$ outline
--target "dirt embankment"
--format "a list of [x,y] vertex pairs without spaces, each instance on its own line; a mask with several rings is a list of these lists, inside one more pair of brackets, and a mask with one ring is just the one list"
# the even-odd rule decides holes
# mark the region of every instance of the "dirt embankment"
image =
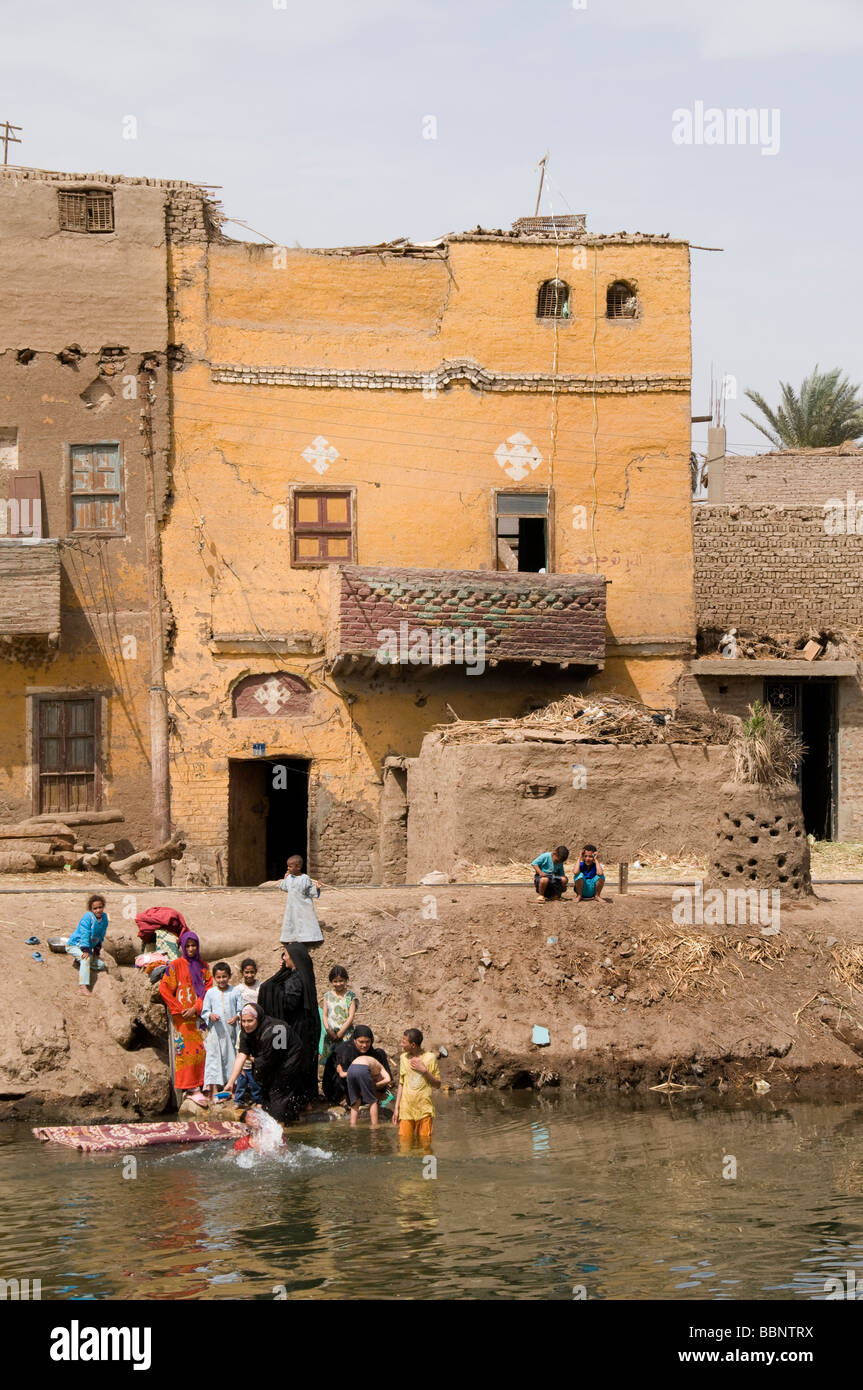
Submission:
[[[596,903],[540,903],[529,888],[444,887],[331,890],[320,901],[326,941],[314,954],[320,994],[333,963],[345,964],[361,1000],[360,1016],[393,1053],[406,1026],[420,1026],[432,1046],[447,1048],[441,1074],[450,1086],[576,1085],[580,1088],[643,1089],[662,1083],[724,1089],[765,1081],[778,1096],[857,1090],[863,1077],[863,889],[825,886],[817,898],[783,909],[779,936],[761,937],[758,924],[725,927],[674,925],[671,889],[643,889]],[[135,950],[134,923],[122,919],[123,896],[108,893],[110,966],[89,999],[80,996],[71,959],[47,952],[46,937],[70,930],[81,913],[81,892],[3,894],[0,912],[8,1012],[0,1039],[0,1118],[40,1117],[57,1122],[142,1117],[161,1112],[169,1099],[165,1014],[145,976],[130,965]],[[135,895],[135,909],[161,902],[177,906],[200,936],[208,961],[255,956],[263,979],[277,967],[281,904],[273,890],[178,891],[142,890]],[[533,1043],[533,1028],[548,1029],[549,1045]],[[42,939],[40,949],[23,944],[32,931]],[[33,961],[32,950],[41,949],[46,963]]]

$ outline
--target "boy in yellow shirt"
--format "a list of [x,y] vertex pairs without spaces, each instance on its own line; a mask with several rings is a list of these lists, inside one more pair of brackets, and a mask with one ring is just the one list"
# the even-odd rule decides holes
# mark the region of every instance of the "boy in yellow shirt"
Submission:
[[438,1060],[432,1052],[422,1052],[423,1033],[418,1029],[408,1028],[403,1037],[404,1050],[400,1058],[398,1087],[392,1122],[398,1126],[400,1142],[411,1144],[417,1136],[424,1147],[430,1144],[435,1113],[433,1091],[441,1087]]

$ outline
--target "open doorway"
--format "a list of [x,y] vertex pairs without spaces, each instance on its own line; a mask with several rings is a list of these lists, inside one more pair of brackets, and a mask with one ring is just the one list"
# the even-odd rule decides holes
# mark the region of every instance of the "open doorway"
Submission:
[[802,686],[800,733],[806,746],[801,779],[802,807],[806,832],[813,834],[817,840],[829,840],[835,838],[834,802],[836,727],[836,685],[834,680],[806,680]]
[[782,714],[793,730],[804,741],[805,751],[797,770],[797,778],[800,788],[805,830],[819,840],[832,840],[836,832],[836,750],[837,690],[835,678],[801,680],[771,680],[767,682],[766,699],[772,710]]
[[292,854],[299,854],[307,861],[308,837],[309,760],[292,758],[230,759],[229,773],[228,884],[234,886],[250,886],[284,877],[286,859]]

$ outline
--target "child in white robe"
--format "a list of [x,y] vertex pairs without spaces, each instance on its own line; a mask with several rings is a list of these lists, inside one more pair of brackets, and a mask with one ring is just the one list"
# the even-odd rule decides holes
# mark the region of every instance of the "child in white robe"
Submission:
[[230,985],[231,969],[226,962],[220,961],[213,968],[214,985],[207,990],[202,1001],[201,1019],[206,1026],[204,1088],[212,1104],[216,1092],[224,1088],[231,1074],[236,1056],[239,1016],[244,1003],[238,987]]
[[286,875],[279,886],[287,895],[280,939],[282,943],[298,942],[310,945],[322,942],[323,937],[315,909],[313,899],[320,896],[321,884],[303,872],[302,856],[296,855],[288,858]]

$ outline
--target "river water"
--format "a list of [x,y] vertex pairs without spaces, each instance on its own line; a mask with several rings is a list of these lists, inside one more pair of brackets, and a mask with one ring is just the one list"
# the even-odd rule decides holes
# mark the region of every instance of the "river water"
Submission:
[[431,1164],[418,1152],[402,1156],[392,1126],[351,1130],[341,1121],[293,1130],[286,1153],[269,1159],[217,1144],[137,1150],[133,1166],[124,1154],[90,1155],[40,1144],[21,1126],[0,1128],[0,1276],[42,1280],[42,1299],[320,1298],[695,1299],[805,1300],[825,1297],[825,1279],[852,1271],[863,1280],[863,1103],[777,1104],[765,1096],[739,1105],[655,1097],[636,1103],[488,1092],[441,1098]]

